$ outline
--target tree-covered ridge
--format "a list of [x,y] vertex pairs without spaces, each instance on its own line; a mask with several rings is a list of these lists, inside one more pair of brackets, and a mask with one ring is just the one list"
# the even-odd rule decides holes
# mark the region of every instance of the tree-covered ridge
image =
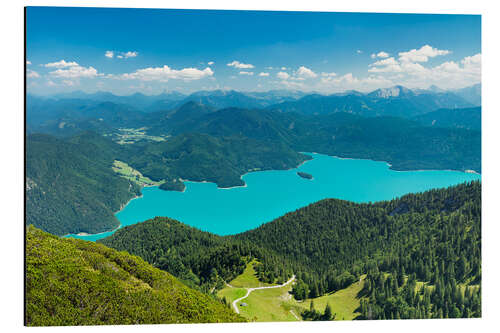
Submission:
[[[184,279],[192,273],[197,277],[189,280],[200,285],[207,284],[211,288],[220,286],[221,280],[227,280],[242,272],[246,258],[257,257],[262,264],[255,267],[259,278],[265,282],[284,281],[295,272],[299,280],[292,290],[296,299],[315,297],[345,288],[359,279],[362,274],[368,274],[366,291],[367,303],[362,304],[371,312],[362,314],[367,318],[428,318],[456,316],[459,310],[461,316],[479,317],[480,313],[481,249],[481,183],[476,181],[442,189],[406,195],[398,199],[371,204],[360,204],[334,199],[326,199],[300,209],[245,233],[223,237],[200,231],[167,218],[159,218],[124,228],[101,242],[111,247],[128,251]],[[413,300],[408,303],[411,288],[405,286],[404,281],[424,283],[429,286],[421,290],[423,296],[427,290],[432,301],[424,312],[422,297],[419,302],[412,293]],[[379,284],[379,272],[397,277],[400,282],[391,292],[369,289],[375,278]],[[464,299],[458,298],[457,289],[462,290]],[[448,299],[451,290],[454,298]]]
[[190,323],[223,322],[241,322],[245,320],[212,297],[187,287],[169,274],[154,267],[137,257],[108,248],[103,245],[75,239],[62,239],[44,232],[32,226],[28,226],[26,237],[26,325],[31,326],[116,325],[131,324]]
[[481,130],[481,107],[477,107],[473,108],[449,109],[441,109],[415,117],[414,119],[424,125],[429,126],[438,127],[461,128],[477,130]]
[[310,117],[300,122],[296,122],[293,131],[296,138],[292,147],[297,151],[312,151],[324,154],[352,158],[370,159],[389,162],[394,170],[421,170],[425,169],[446,170],[474,170],[481,173],[481,132],[477,130],[469,130],[462,128],[443,128],[424,126],[416,122],[396,117],[387,117],[367,118],[345,113],[335,113],[329,115]]
[[82,232],[95,233],[106,231],[117,227],[119,223],[114,214],[124,204],[133,197],[140,194],[140,189],[136,184],[118,176],[112,169],[116,144],[96,134],[88,133],[83,133],[68,140],[58,139],[49,135],[39,134],[29,135],[26,140],[26,223],[30,224],[57,235]]
[[[481,187],[479,182],[472,182],[440,190],[433,190],[418,194],[411,194],[395,200],[373,204],[357,204],[331,199],[318,202],[251,231],[235,236],[267,248],[284,257],[298,262],[308,269],[297,274],[300,280],[294,289],[295,298],[315,297],[324,293],[344,288],[356,280],[363,273],[391,272],[400,279],[399,288],[403,286],[402,280],[406,275],[412,281],[421,281],[433,286],[427,290],[433,301],[427,305],[427,310],[418,309],[419,301],[404,302],[405,292],[412,295],[409,288],[388,293],[381,289],[369,290],[375,294],[369,301],[372,306],[368,317],[376,319],[397,318],[437,318],[457,316],[480,317],[480,296],[478,287],[466,287],[479,285],[481,280]],[[469,298],[466,302],[455,294],[449,299],[450,289],[454,294],[459,286],[468,293]],[[440,293],[435,295],[431,289]],[[397,300],[389,299],[398,296]]]
[[207,134],[193,133],[186,133],[174,137],[164,142],[137,144],[124,150],[122,159],[146,176],[156,181],[164,179],[170,181],[177,179],[187,179],[193,181],[208,181],[216,183],[220,187],[229,187],[245,185],[241,176],[249,171],[258,170],[281,170],[293,168],[311,157],[293,151],[289,146],[280,142],[267,142],[238,135],[223,137],[215,137]]
[[265,265],[259,264],[255,266],[261,280],[268,282],[277,282],[282,283],[292,275],[289,265],[272,253],[249,242],[235,240],[229,237],[225,237],[202,231],[166,217],[158,217],[135,225],[127,226],[118,230],[113,235],[97,241],[107,246],[139,256],[156,267],[168,271],[188,285],[207,292],[213,288],[218,289],[224,286],[224,282],[230,281],[243,272],[249,260],[254,257],[265,258]]

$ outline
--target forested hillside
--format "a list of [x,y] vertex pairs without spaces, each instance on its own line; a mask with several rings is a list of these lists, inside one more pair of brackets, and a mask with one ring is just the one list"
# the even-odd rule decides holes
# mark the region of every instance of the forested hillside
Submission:
[[[285,281],[294,272],[299,279],[293,290],[296,299],[315,297],[347,287],[363,274],[369,274],[364,291],[363,317],[379,319],[396,318],[480,317],[481,247],[481,182],[471,182],[443,189],[408,195],[395,200],[370,204],[360,204],[334,199],[323,200],[288,214],[256,229],[238,235],[221,237],[202,232],[165,218],[126,227],[102,241],[106,245],[136,254],[156,265],[183,277],[191,271],[199,278],[206,279],[208,270],[205,265],[210,262],[214,267],[212,285],[217,286],[217,276],[226,279],[234,277],[223,271],[227,270],[239,273],[247,257],[257,257],[262,264],[255,269],[261,280],[267,282]],[[230,256],[211,257],[210,248],[216,253],[224,247],[233,249]],[[230,265],[221,258],[232,258]],[[174,253],[173,248],[180,249],[180,253]],[[186,259],[187,253],[194,254]],[[422,293],[416,297],[415,291]]]
[[[308,116],[291,113],[280,113],[275,111],[238,109],[234,108],[219,110],[215,112],[207,112],[205,107],[190,104],[190,116],[181,122],[172,119],[164,130],[176,135],[187,134],[193,135],[202,133],[225,140],[236,137],[253,139],[277,152],[288,154],[288,150],[314,152],[345,157],[380,160],[389,162],[395,170],[443,169],[464,170],[470,169],[481,172],[481,131],[472,120],[468,126],[459,126],[455,119],[460,116],[438,114],[441,126],[433,126],[424,119],[436,117],[432,115],[422,115],[422,123],[397,117],[385,117],[367,118],[343,112],[338,112],[326,115]],[[473,112],[467,119],[480,117],[480,112]],[[154,125],[152,130],[156,134],[160,133],[158,126]],[[236,147],[251,149],[235,142]]]
[[96,233],[106,231],[117,227],[120,223],[113,214],[130,199],[140,193],[140,188],[133,183],[118,176],[111,168],[116,153],[115,149],[117,145],[101,136],[91,133],[84,133],[68,140],[64,140],[41,134],[28,135],[26,145],[26,222],[53,234],[60,235],[79,232]]
[[158,217],[139,224],[128,226],[118,230],[111,236],[97,241],[120,251],[124,250],[139,256],[157,267],[166,270],[189,285],[207,292],[213,288],[220,288],[224,286],[224,281],[229,281],[242,273],[248,261],[254,257],[265,258],[266,268],[262,270],[261,278],[272,281],[276,279],[280,282],[285,281],[292,273],[291,266],[281,258],[273,254],[272,252],[246,241],[238,241],[230,237],[224,237],[202,231],[166,217]]
[[123,151],[122,159],[146,176],[154,180],[160,180],[187,179],[193,181],[208,181],[216,183],[220,187],[228,187],[245,185],[241,176],[249,171],[260,170],[281,170],[293,168],[311,158],[293,150],[285,144],[279,141],[273,142],[267,142],[242,136],[215,137],[208,134],[188,133],[179,135],[164,142],[137,144]]
[[32,226],[28,226],[26,237],[26,324],[30,326],[121,325],[132,324],[197,323],[220,322],[241,322],[245,320],[215,299],[198,291],[188,288],[168,273],[153,267],[140,258],[108,248],[100,244],[74,239],[62,239],[44,232]]
[[431,112],[416,117],[413,119],[424,125],[429,126],[438,127],[461,128],[481,131],[481,107],[476,107],[474,108],[450,109],[442,109]]
[[296,140],[292,147],[298,151],[312,151],[325,154],[351,158],[373,159],[390,163],[392,169],[400,170],[442,169],[463,170],[471,169],[481,173],[481,131],[456,128],[435,128],[421,125],[413,121],[394,117],[386,117],[368,118],[342,113],[335,113],[331,115],[312,117],[305,122],[297,122],[294,127],[294,132]]

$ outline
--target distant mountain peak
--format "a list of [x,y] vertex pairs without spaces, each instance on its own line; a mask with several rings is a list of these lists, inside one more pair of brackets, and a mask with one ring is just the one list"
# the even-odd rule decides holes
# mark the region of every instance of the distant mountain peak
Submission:
[[406,95],[413,95],[413,94],[412,90],[400,85],[395,85],[395,86],[387,88],[381,88],[374,91],[368,94],[368,96],[372,97],[385,98],[398,97],[402,97]]
[[429,86],[428,90],[434,92],[445,92],[445,90],[435,85],[430,85],[432,86]]
[[359,96],[364,96],[365,94],[356,90],[347,90],[342,92],[331,94],[334,96],[346,96],[350,95]]

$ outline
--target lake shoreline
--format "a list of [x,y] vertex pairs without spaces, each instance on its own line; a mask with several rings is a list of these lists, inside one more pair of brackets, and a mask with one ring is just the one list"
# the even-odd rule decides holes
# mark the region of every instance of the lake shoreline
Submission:
[[312,157],[311,159],[305,160],[303,161],[295,167],[294,167],[287,169],[275,169],[261,170],[249,171],[240,176],[240,178],[244,183],[244,185],[240,185],[229,187],[218,187],[217,185],[217,189],[222,190],[227,190],[235,188],[242,188],[247,187],[247,185],[243,178],[246,175],[254,172],[271,171],[287,171],[297,169],[307,162],[311,161],[314,159]]
[[365,158],[354,158],[342,157],[335,155],[330,155],[314,152],[311,154],[315,154],[324,155],[337,158],[343,160],[360,160],[378,162],[385,163],[389,168],[391,170],[395,172],[416,172],[437,171],[444,171],[459,172],[472,174],[481,175],[481,173],[471,169],[462,170],[450,169],[412,169],[402,170],[394,169],[392,164],[386,161],[381,160],[377,160]]
[[[395,170],[390,168],[390,163],[383,161],[378,161],[367,159],[348,158],[323,154],[314,152],[312,153],[306,153],[313,158],[303,161],[295,167],[287,169],[279,170],[272,169],[270,170],[259,170],[251,171],[247,172],[239,177],[244,181],[245,176],[252,172],[267,171],[272,171],[266,176],[270,179],[274,179],[274,177],[280,177],[279,175],[271,172],[282,171],[298,171],[300,167],[309,161],[313,161],[322,160],[328,162],[329,158],[334,158],[331,160],[355,160],[378,163],[380,168],[394,172],[405,172],[424,171],[428,172],[430,171],[441,172],[439,171],[455,172],[463,174],[468,174],[471,176],[465,176],[465,178],[473,177],[478,176],[478,177],[482,176],[479,173],[467,172],[455,170],[410,170],[406,171],[402,170]],[[149,215],[146,213],[141,215],[141,217],[136,219],[133,223],[129,221],[121,219],[125,222],[120,221],[120,225],[112,230],[106,231],[99,233],[94,234],[90,234],[80,233],[75,236],[84,236],[83,240],[87,236],[91,237],[94,236],[98,236],[105,233],[109,233],[111,234],[118,229],[130,224],[140,223],[150,218],[147,217],[143,218],[142,217]],[[175,216],[175,214],[180,215],[178,211],[176,214],[176,210],[169,208],[167,211],[163,210],[158,213],[154,213],[160,216],[168,216],[178,220],[182,221],[188,225],[194,226],[188,220],[183,220],[182,217]],[[200,183],[211,183],[217,186],[214,188],[210,187],[210,191],[217,190],[226,190],[241,187],[246,188],[250,186],[245,182],[244,185],[240,185],[226,188],[222,188],[218,187],[216,183],[205,180],[201,181],[193,181],[186,179],[181,180],[185,182]],[[124,210],[132,200],[143,197],[142,192],[140,196],[137,195],[132,198],[125,204],[124,203],[116,213],[115,211],[115,216]],[[201,226],[195,226],[194,227],[210,232],[222,235],[226,235],[226,233],[219,233],[223,231],[216,231],[210,230],[210,226]],[[338,193],[326,194],[325,198],[341,198],[344,192]],[[252,189],[241,191],[233,192],[237,195],[246,195],[243,193],[249,193],[246,191],[259,191],[260,189],[258,186],[255,190],[252,185]],[[287,214],[289,206],[285,205],[279,207],[284,207],[285,211],[279,214]],[[427,189],[420,190],[416,190],[410,189],[408,193],[419,192],[427,190]],[[372,200],[368,200],[373,202],[380,201],[385,201],[391,199],[376,199]],[[177,200],[189,200],[193,194],[189,193],[190,195],[185,198],[187,199],[180,199],[180,196]],[[245,231],[237,231],[233,232],[227,229],[228,234],[233,234],[241,232]],[[269,221],[275,218],[275,217],[272,218],[264,217],[263,221]],[[345,198],[342,200],[349,200],[358,203],[357,199],[349,199]],[[156,185],[144,185],[143,187],[159,187]],[[309,172],[314,173],[313,169],[316,168],[313,166]],[[394,194],[395,197],[406,194]],[[456,175],[453,177],[463,178],[462,176]],[[442,186],[434,186],[430,188],[439,188]],[[330,172],[335,172],[335,169],[330,169],[329,173]],[[275,204],[282,205],[278,200]],[[181,192],[179,191],[164,191],[167,192]],[[343,174],[345,172],[340,172],[340,170],[337,170],[337,174],[339,172]],[[97,239],[93,238],[88,240],[94,241]],[[186,192],[187,186],[182,192]],[[445,186],[451,186],[455,184],[449,185],[442,185]],[[273,199],[270,198],[270,201],[274,202]],[[296,209],[292,207],[290,211]],[[318,183],[322,183],[325,181],[321,181]],[[168,215],[170,214],[174,214],[173,216]],[[319,177],[320,180],[322,179],[324,178]],[[379,164],[383,162],[383,165]],[[338,185],[335,183],[335,187]],[[322,174],[317,174],[319,176]],[[70,234],[73,236],[74,234]],[[262,223],[258,224],[261,225]]]
[[[64,238],[65,238],[73,236],[86,236],[84,237],[91,236],[97,236],[106,233],[110,232],[114,232],[122,227],[121,221],[117,220],[119,221],[119,225],[113,229],[97,233],[92,233],[80,232],[76,234],[67,234],[59,237]],[[130,202],[136,199],[141,198],[143,197],[142,191],[140,196],[136,195],[128,200],[126,203],[121,204],[120,209],[112,213],[116,218],[116,214],[120,213],[123,209],[125,209]],[[141,189],[147,187],[153,187],[158,185],[143,185]]]

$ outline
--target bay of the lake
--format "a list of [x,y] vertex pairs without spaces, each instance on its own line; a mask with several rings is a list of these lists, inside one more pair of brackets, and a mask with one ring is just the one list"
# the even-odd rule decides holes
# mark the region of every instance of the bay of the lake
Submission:
[[[116,214],[122,227],[144,221],[157,216],[164,216],[172,218],[199,229],[221,235],[235,234],[255,228],[284,214],[325,198],[334,198],[358,202],[372,202],[392,199],[408,193],[425,191],[434,188],[441,188],[467,181],[482,179],[479,174],[451,171],[395,171],[390,169],[387,163],[368,160],[344,159],[312,153],[313,159],[295,169],[252,172],[242,176],[247,186],[227,189],[220,189],[213,183],[186,182],[186,192],[164,191],[155,186],[142,189],[143,196],[130,201],[126,207]],[[71,236],[93,241],[111,235],[113,231],[99,234],[82,236],[70,235]],[[313,180],[303,178],[297,175],[297,170],[313,175]]]

